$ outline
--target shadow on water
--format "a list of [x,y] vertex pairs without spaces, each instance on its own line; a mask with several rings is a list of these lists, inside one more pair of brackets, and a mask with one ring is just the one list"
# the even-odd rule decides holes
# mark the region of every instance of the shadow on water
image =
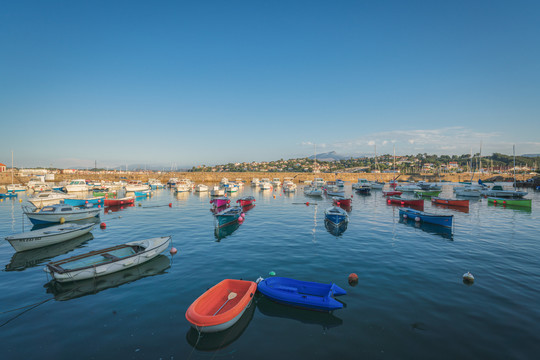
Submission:
[[57,256],[68,253],[81,246],[87,242],[93,239],[92,233],[88,233],[70,240],[40,248],[15,253],[12,257],[10,263],[5,266],[5,271],[20,271],[40,265],[47,262]]
[[225,348],[226,347],[238,339],[243,333],[248,326],[254,314],[256,306],[254,299],[237,323],[230,328],[226,330],[214,333],[200,333],[192,327],[189,330],[186,335],[186,339],[189,344],[196,349],[202,351],[213,351]]
[[348,226],[348,222],[343,222],[338,225],[332,222],[327,219],[325,219],[325,227],[329,233],[335,236],[340,236],[346,231]]
[[464,213],[469,213],[469,207],[463,207],[450,205],[442,204],[432,203],[432,206],[435,207],[444,209],[448,209]]
[[63,301],[81,297],[88,295],[96,294],[106,289],[118,287],[122,285],[136,281],[142,278],[147,277],[164,274],[167,269],[171,266],[171,262],[168,256],[159,254],[156,258],[137,266],[111,274],[91,279],[63,283],[52,280],[45,284],[46,292],[54,295],[55,300],[59,301]]
[[214,234],[217,242],[235,232],[240,226],[240,223],[237,221],[234,222],[228,225],[222,227],[218,227],[216,224]]
[[442,226],[423,222],[417,222],[413,219],[409,218],[408,219],[400,218],[399,222],[408,226],[416,228],[428,233],[440,236],[446,239],[453,241],[453,236],[452,229],[447,227]]
[[343,325],[343,319],[336,317],[333,313],[327,312],[323,312],[293,307],[277,303],[263,296],[258,299],[257,306],[258,310],[264,315],[271,317],[285,318],[294,320],[306,324],[311,324],[320,325],[325,330]]
[[133,202],[132,204],[118,205],[112,206],[108,206],[104,208],[104,213],[106,214],[110,212],[117,212],[125,209],[131,207],[135,207],[135,205]]
[[494,207],[513,210],[517,212],[530,213],[532,212],[532,208],[530,207],[519,206],[507,204],[497,204],[488,202],[488,207]]

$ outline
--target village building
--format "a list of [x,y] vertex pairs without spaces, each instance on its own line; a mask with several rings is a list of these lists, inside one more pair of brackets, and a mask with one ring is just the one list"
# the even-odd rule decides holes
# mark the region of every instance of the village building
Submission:
[[2,172],[6,172],[7,167],[6,166],[5,164],[0,163],[0,173]]

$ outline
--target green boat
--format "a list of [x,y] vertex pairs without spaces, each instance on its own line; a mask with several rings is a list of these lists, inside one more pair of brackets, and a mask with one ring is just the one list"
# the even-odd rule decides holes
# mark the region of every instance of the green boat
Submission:
[[93,195],[94,197],[99,196],[107,196],[108,198],[112,198],[116,197],[116,193],[112,192],[97,191],[93,191]]
[[414,190],[415,195],[418,197],[437,197],[443,191],[441,190]]
[[504,198],[492,197],[488,197],[488,203],[506,206],[507,205],[511,206],[515,206],[531,208],[532,204],[532,200],[530,199],[516,198]]

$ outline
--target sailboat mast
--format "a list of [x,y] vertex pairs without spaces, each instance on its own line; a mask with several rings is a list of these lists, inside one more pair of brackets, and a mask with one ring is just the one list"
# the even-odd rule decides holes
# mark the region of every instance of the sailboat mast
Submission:
[[11,172],[12,184],[13,186],[13,173],[14,169],[13,154],[13,150],[11,151],[12,153],[12,165]]
[[514,174],[514,178],[513,185],[515,191],[516,188],[516,177],[515,170],[516,166],[515,159],[515,143],[513,146],[513,162]]

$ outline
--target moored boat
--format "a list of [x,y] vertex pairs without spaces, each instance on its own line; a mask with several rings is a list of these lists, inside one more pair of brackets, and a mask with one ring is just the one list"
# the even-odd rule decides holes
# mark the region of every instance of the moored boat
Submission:
[[63,202],[67,205],[76,206],[97,205],[103,205],[105,199],[104,195],[99,197],[95,197],[82,199],[74,198],[64,198]]
[[332,297],[334,296],[345,295],[346,291],[335,284],[325,284],[321,283],[304,281],[281,277],[272,277],[260,281],[258,285],[258,289],[262,294],[279,303],[313,310],[326,311],[330,311],[343,308],[343,304]]
[[168,248],[171,241],[171,236],[160,237],[130,242],[124,244],[90,252],[88,253],[48,263],[44,270],[50,274],[54,279],[60,282],[82,280],[109,274],[141,264],[150,260],[155,257]]
[[234,325],[241,317],[247,308],[251,305],[257,289],[257,283],[249,281],[229,279],[225,279],[208,290],[204,293],[191,304],[186,312],[186,318],[198,332],[210,333],[222,331],[227,329]]
[[66,191],[69,192],[79,192],[88,191],[88,186],[85,180],[83,179],[75,179],[65,186]]
[[488,197],[487,199],[489,204],[490,203],[500,205],[518,206],[531,208],[532,204],[532,200],[530,199],[516,198],[508,198],[492,197]]
[[352,202],[352,199],[341,196],[335,196],[332,198],[334,206],[349,207],[350,207]]
[[243,212],[242,208],[237,206],[233,207],[227,208],[215,214],[216,222],[217,220],[217,225],[218,227],[222,227],[228,225],[237,221]]
[[502,198],[521,198],[528,194],[527,192],[514,190],[505,190],[499,185],[495,185],[490,189],[481,191],[481,194],[487,197]]
[[432,197],[431,200],[432,203],[445,205],[454,206],[465,207],[469,207],[469,200],[465,200],[453,199],[436,197]]
[[210,200],[210,205],[211,203],[214,207],[215,208],[220,208],[229,204],[230,204],[230,199],[226,197],[217,197],[219,198],[214,198]]
[[0,193],[0,198],[9,198],[16,197],[18,196],[16,192],[12,192],[10,193]]
[[33,224],[54,223],[60,223],[85,219],[94,217],[98,217],[101,210],[100,208],[86,207],[82,207],[80,208],[69,205],[61,204],[54,204],[42,207],[41,209],[30,209],[23,206],[23,211],[28,217]]
[[398,196],[402,195],[402,192],[400,191],[383,191],[383,196]]
[[135,200],[135,197],[122,197],[124,198],[112,199],[105,199],[104,201],[104,205],[107,206],[119,206],[123,205],[134,204]]
[[443,191],[441,190],[424,190],[420,189],[422,190],[414,190],[414,192],[415,196],[420,197],[428,197],[437,196]]
[[423,222],[430,223],[446,227],[452,228],[453,222],[453,215],[444,215],[432,214],[408,208],[400,208],[399,213],[400,217],[405,218],[411,218],[418,222]]
[[12,235],[5,238],[16,251],[24,251],[38,248],[58,243],[72,239],[85,234],[91,231],[95,226],[94,222],[89,224],[65,224],[57,225]]
[[348,222],[349,218],[347,212],[341,208],[336,206],[333,206],[325,210],[325,219],[331,222],[336,225],[340,225],[340,224]]
[[236,202],[240,204],[239,205],[243,207],[244,206],[248,206],[254,203],[257,200],[252,196],[246,196],[237,200]]
[[423,207],[424,205],[424,200],[422,199],[410,199],[392,196],[387,198],[387,203],[397,204],[404,205],[420,206]]

